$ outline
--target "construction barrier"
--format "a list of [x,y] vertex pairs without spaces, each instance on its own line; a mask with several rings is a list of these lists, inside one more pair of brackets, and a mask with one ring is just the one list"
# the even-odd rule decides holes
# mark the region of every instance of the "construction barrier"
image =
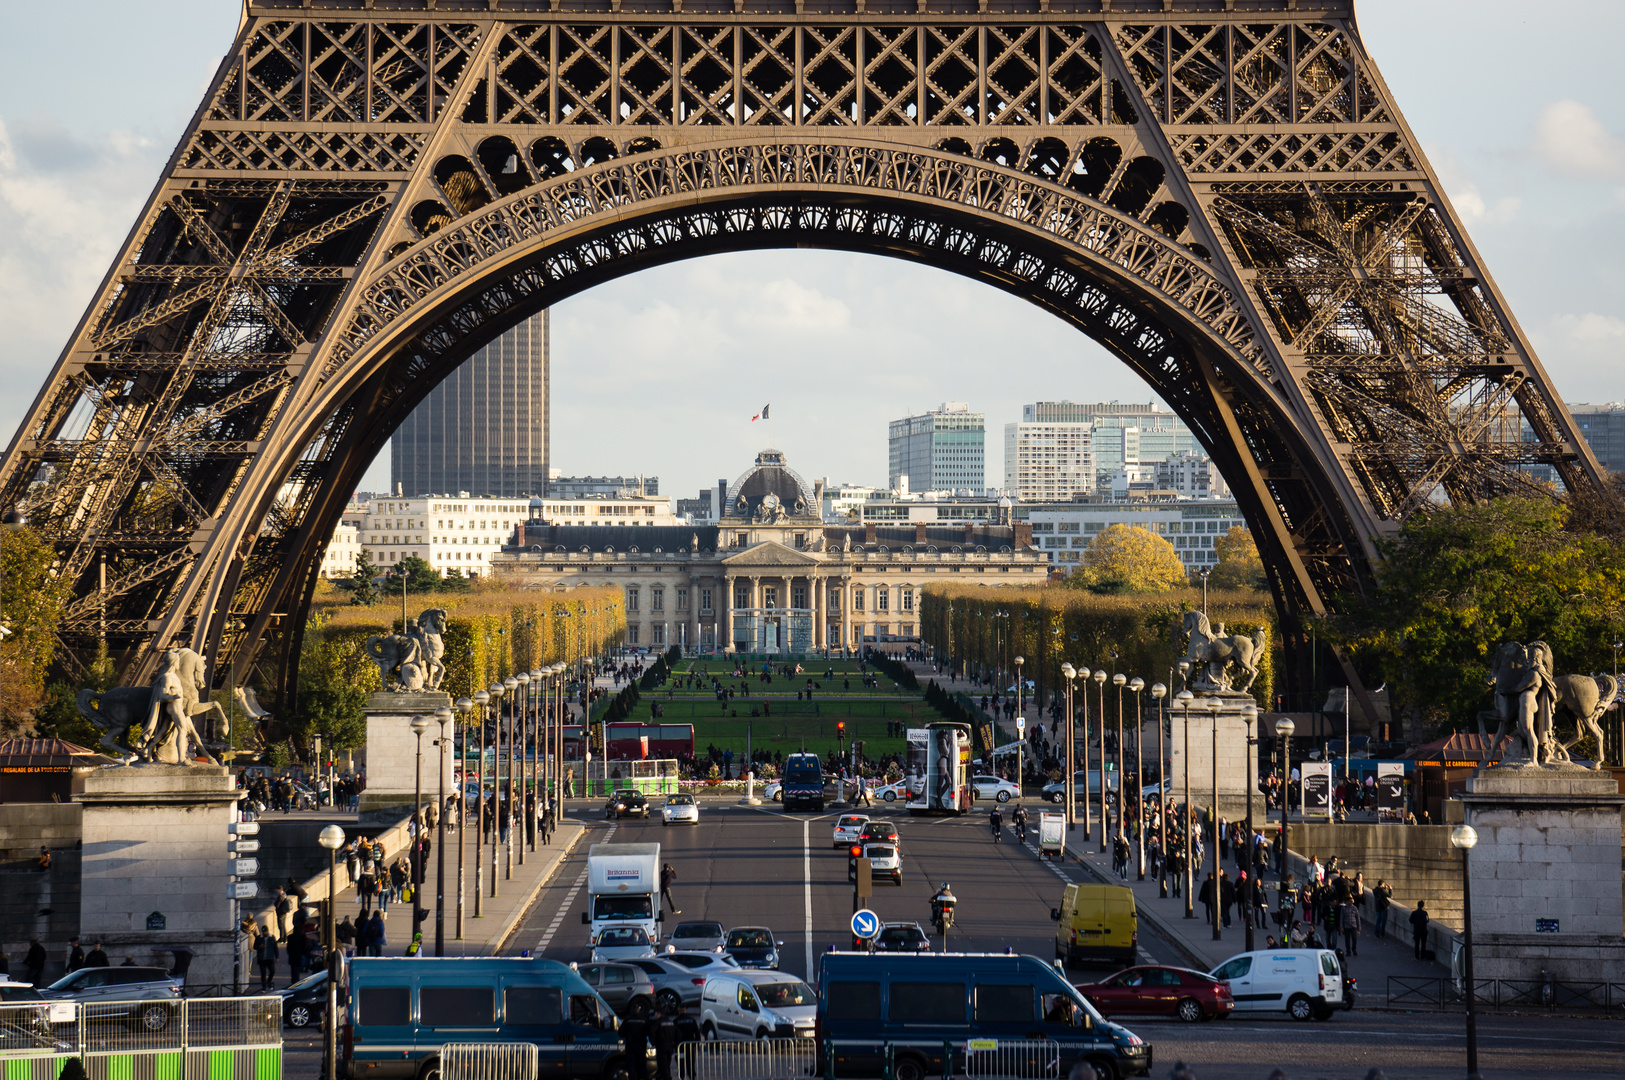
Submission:
[[971,1039],[966,1041],[964,1049],[964,1076],[969,1080],[1054,1080],[1061,1075],[1060,1043],[1044,1040],[988,1039]]
[[208,1076],[213,1080],[280,1080],[282,1073],[282,1001],[276,996],[126,1001],[65,1002],[57,1001],[0,1005],[0,1075],[7,1080],[54,1080],[67,1058],[82,1058],[91,1080],[116,1080],[133,1076]]
[[674,1080],[791,1080],[815,1077],[816,1045],[812,1040],[790,1038],[743,1041],[712,1041],[683,1043],[677,1047],[673,1065]]
[[440,1080],[538,1080],[539,1062],[537,1046],[533,1043],[493,1043],[454,1043],[442,1045],[440,1052]]

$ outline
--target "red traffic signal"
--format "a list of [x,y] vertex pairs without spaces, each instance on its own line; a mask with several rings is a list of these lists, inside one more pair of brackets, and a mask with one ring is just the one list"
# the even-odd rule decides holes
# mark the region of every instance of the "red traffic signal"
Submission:
[[845,721],[837,721],[837,728],[838,736],[844,736],[845,725]]
[[856,859],[862,856],[862,849],[861,845],[854,845],[850,848],[849,855],[851,859]]

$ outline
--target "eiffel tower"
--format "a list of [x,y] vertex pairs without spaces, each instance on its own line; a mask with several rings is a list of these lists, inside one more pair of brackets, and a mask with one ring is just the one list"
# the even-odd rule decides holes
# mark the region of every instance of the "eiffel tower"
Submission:
[[1540,491],[1528,467],[1550,466],[1566,490],[1599,485],[1601,474],[1362,43],[1348,0],[247,0],[238,34],[133,230],[6,453],[0,486],[54,545],[74,595],[59,630],[65,665],[81,669],[103,634],[128,678],[146,678],[163,646],[188,643],[208,656],[216,685],[255,666],[287,694],[323,548],[365,467],[428,390],[503,329],[581,290],[643,268],[715,252],[805,245],[887,255],[957,272],[1024,298],[1078,327],[1131,367],[1192,427],[1231,483],[1269,571],[1289,648],[1304,644],[1303,619],[1369,587],[1375,540],[1428,502]]

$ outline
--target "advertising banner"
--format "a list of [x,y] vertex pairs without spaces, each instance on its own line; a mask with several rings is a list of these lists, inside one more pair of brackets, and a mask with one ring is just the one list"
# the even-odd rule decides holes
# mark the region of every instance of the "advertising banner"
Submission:
[[924,809],[928,808],[927,789],[928,748],[931,733],[927,728],[907,729],[904,771],[908,809]]
[[1331,775],[1333,771],[1329,762],[1306,762],[1301,765],[1302,785],[1302,815],[1306,818],[1330,818]]
[[952,811],[959,809],[959,780],[961,773],[960,733],[956,728],[946,725],[936,725],[928,729],[928,785],[927,800],[929,809]]
[[1379,762],[1377,766],[1377,805],[1379,822],[1400,822],[1404,820],[1405,805],[1403,764]]

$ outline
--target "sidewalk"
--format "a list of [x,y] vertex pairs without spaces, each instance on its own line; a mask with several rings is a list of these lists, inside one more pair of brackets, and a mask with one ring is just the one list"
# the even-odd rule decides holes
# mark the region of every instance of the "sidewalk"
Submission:
[[[447,833],[445,943],[447,956],[478,956],[499,954],[517,929],[528,907],[586,831],[584,826],[566,819],[553,833],[550,842],[533,852],[525,850],[526,864],[519,866],[516,846],[512,880],[503,878],[502,853],[498,848],[498,897],[490,897],[491,844],[484,844],[482,917],[474,918],[475,849],[471,832],[464,856],[464,938],[456,939],[457,835]],[[384,956],[403,956],[411,940],[412,904],[394,901],[384,914],[388,943],[381,949]],[[440,853],[431,851],[423,888],[427,917],[422,924],[425,956],[433,956],[435,876]],[[347,914],[355,923],[361,911],[353,885],[341,888],[336,907],[337,917],[342,920]],[[286,973],[286,960],[281,961],[279,975]],[[346,873],[341,865],[338,880],[343,881]]]

